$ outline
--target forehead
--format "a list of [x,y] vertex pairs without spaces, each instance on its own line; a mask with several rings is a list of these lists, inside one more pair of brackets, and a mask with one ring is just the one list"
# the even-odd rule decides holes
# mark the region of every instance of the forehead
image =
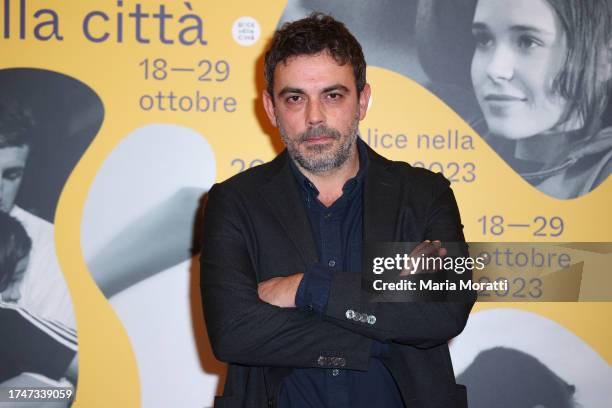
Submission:
[[274,74],[274,88],[276,93],[285,87],[299,88],[305,90],[317,90],[332,85],[342,84],[349,89],[355,88],[355,80],[352,67],[349,63],[341,65],[330,55],[325,52],[320,54],[310,55],[301,55],[288,58],[285,62],[277,64]]
[[16,147],[12,146],[8,147],[0,148],[0,169],[5,168],[17,167],[21,167],[25,166],[27,159],[29,151],[29,146],[22,146]]
[[481,23],[486,25],[493,29],[508,29],[519,26],[529,27],[554,33],[559,30],[560,23],[555,11],[549,3],[545,0],[512,0],[512,3],[505,0],[479,0],[476,9],[474,19],[474,23]]

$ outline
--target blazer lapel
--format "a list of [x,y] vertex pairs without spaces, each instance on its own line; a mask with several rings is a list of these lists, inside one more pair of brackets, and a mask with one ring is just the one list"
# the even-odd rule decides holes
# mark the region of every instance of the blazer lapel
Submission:
[[370,161],[368,171],[366,175],[364,189],[364,225],[363,238],[364,242],[389,242],[399,239],[401,205],[402,187],[399,182],[394,179],[388,170],[386,160],[368,147],[368,152]]
[[[387,160],[368,147],[369,167],[365,178],[364,191],[364,229],[363,234],[364,242],[389,242],[400,238],[398,234],[401,209],[401,199],[402,191],[400,183],[394,179],[387,169]],[[260,194],[286,232],[288,237],[307,264],[317,262],[318,257],[305,207],[296,182],[288,163],[289,158],[286,151],[279,158],[279,163],[272,172],[269,182],[262,187]]]
[[303,259],[304,263],[309,264],[317,262],[318,257],[308,218],[305,207],[296,182],[288,163],[289,159],[286,150],[281,154],[285,157],[279,162],[278,171],[272,175],[270,181],[262,187],[260,193],[263,199],[272,210],[273,213],[287,234],[288,237],[293,243]]

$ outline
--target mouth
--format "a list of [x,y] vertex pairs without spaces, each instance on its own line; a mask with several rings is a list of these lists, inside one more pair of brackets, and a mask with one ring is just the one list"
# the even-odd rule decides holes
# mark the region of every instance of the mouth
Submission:
[[526,102],[528,98],[507,94],[487,94],[484,99],[486,102],[494,104],[508,104],[522,102]]
[[315,136],[312,136],[302,141],[307,145],[309,146],[327,144],[335,140],[335,138],[331,136],[323,135],[319,135]]
[[306,142],[309,143],[322,143],[333,140],[333,138],[328,136],[322,135],[324,136],[309,137],[311,138],[306,139]]

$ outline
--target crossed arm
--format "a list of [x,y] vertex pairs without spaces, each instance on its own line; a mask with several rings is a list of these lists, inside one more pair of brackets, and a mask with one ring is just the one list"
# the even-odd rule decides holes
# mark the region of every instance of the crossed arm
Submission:
[[[264,282],[257,282],[252,260],[245,241],[233,197],[220,189],[212,188],[205,214],[204,238],[201,259],[201,281],[204,312],[213,349],[220,360],[247,365],[302,367],[316,367],[318,357],[323,353],[342,355],[347,361],[346,368],[365,369],[370,354],[371,340],[394,342],[420,347],[429,347],[441,344],[460,333],[466,322],[472,303],[381,303],[371,303],[364,300],[359,274],[334,273],[330,284],[328,305],[322,315],[294,308],[296,291],[303,276],[301,272],[285,278],[277,278]],[[458,241],[463,240],[458,212],[452,191],[447,187],[439,195],[430,212],[433,220],[428,227],[425,238]],[[376,315],[377,321],[374,325],[347,319],[345,315],[348,309]]]
[[[222,361],[247,365],[302,367],[317,367],[319,358],[324,353],[340,354],[346,358],[346,368],[366,370],[372,341],[365,336],[348,331],[333,324],[322,320],[315,314],[291,308],[281,308],[262,301],[258,296],[255,274],[251,268],[248,254],[241,239],[231,225],[225,222],[217,212],[214,196],[210,196],[206,214],[205,238],[200,262],[202,271],[201,280],[203,307],[211,345],[216,356]],[[219,223],[218,227],[209,225]]]
[[[324,310],[315,309],[325,319],[349,330],[383,342],[396,342],[422,347],[434,346],[442,343],[457,335],[464,327],[472,303],[415,302],[417,301],[375,302],[365,300],[362,291],[361,275],[352,273],[334,273],[327,286],[329,302]],[[289,308],[297,306],[296,293],[305,274],[300,273],[285,277],[276,277],[258,284],[258,295],[262,301],[280,307]],[[422,254],[428,257],[444,257],[447,251],[438,240],[433,242],[426,240],[412,251],[411,256]],[[345,315],[348,310],[373,316],[377,319],[373,325],[366,322],[356,322]],[[433,273],[439,270],[415,271],[412,273]],[[405,271],[400,276],[407,276],[409,272]]]

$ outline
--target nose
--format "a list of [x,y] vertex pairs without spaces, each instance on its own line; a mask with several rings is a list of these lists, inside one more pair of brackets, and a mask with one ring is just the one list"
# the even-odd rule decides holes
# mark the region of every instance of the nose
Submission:
[[306,120],[308,127],[315,127],[325,122],[325,116],[322,105],[318,100],[310,100],[307,105]]
[[493,51],[487,66],[487,75],[493,82],[506,81],[511,80],[514,76],[514,64],[512,52],[507,47],[500,45]]
[[2,292],[1,297],[4,302],[13,303],[15,303],[19,301],[21,297],[21,294],[18,283],[13,283]]

